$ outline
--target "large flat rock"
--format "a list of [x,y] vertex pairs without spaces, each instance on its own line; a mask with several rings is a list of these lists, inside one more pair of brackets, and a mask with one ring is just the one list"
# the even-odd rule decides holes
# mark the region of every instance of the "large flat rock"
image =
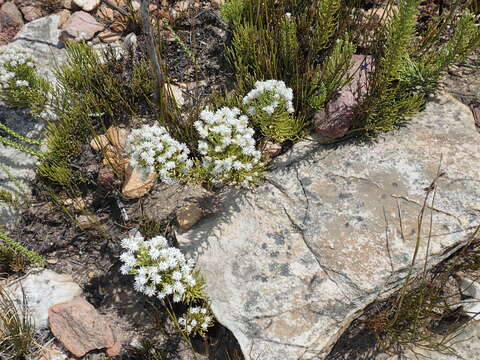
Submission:
[[[426,194],[425,190],[436,176],[440,165],[445,175],[439,178],[433,210],[426,212],[416,266],[423,268],[431,211],[433,215],[432,234],[428,259],[429,266],[439,262],[466,241],[472,227],[480,223],[480,137],[475,128],[473,116],[467,107],[446,94],[430,100],[424,112],[411,120],[408,126],[385,135],[371,143],[346,143],[333,147],[311,142],[298,143],[290,152],[277,159],[275,169],[269,173],[266,182],[253,192],[239,190],[227,191],[222,196],[223,210],[214,216],[206,218],[190,231],[176,234],[181,247],[195,258],[206,280],[213,311],[221,323],[231,330],[238,340],[247,359],[322,359],[350,322],[373,300],[386,296],[399,287],[406,275],[414,252],[417,236],[417,219]],[[399,208],[400,214],[404,237],[401,237]]]

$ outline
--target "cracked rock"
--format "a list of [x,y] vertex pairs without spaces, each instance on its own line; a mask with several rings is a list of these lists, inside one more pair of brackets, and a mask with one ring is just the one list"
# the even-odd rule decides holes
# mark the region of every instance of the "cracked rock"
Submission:
[[[425,111],[412,119],[408,126],[385,135],[372,144],[350,142],[338,147],[309,142],[298,143],[288,152],[276,158],[265,182],[253,192],[236,189],[225,191],[221,196],[218,213],[207,217],[190,231],[177,233],[178,244],[195,260],[206,281],[206,291],[217,319],[235,335],[247,359],[281,360],[324,359],[341,334],[369,303],[389,295],[401,286],[415,249],[417,218],[428,187],[436,176],[440,162],[445,175],[437,180],[436,201],[426,213],[417,263],[420,269],[423,265],[431,210],[434,213],[428,266],[433,266],[466,242],[471,228],[480,222],[480,214],[477,210],[480,199],[480,173],[477,165],[480,160],[480,135],[475,130],[474,119],[468,108],[449,95],[438,95],[429,102]],[[401,233],[399,213],[402,221],[403,237]]]

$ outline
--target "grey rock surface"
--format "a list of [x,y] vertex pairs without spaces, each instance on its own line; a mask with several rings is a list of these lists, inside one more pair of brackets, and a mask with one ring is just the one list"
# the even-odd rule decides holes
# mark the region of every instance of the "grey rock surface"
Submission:
[[51,306],[71,300],[82,293],[81,287],[74,282],[70,276],[57,273],[47,269],[43,269],[31,273],[19,281],[9,284],[6,288],[9,292],[16,303],[22,308],[23,300],[25,295],[25,304],[27,305],[36,329],[43,329],[48,328],[48,311]]
[[[416,267],[423,267],[431,212],[433,212],[432,236],[429,248],[428,265],[432,266],[442,260],[466,241],[473,227],[480,223],[480,136],[476,131],[472,114],[468,108],[447,94],[431,99],[425,111],[412,119],[406,127],[385,135],[371,143],[343,143],[334,147],[311,142],[297,143],[290,152],[277,158],[264,184],[253,192],[232,189],[222,194],[221,211],[200,221],[193,229],[186,232],[178,231],[177,238],[181,247],[194,258],[206,279],[207,289],[215,315],[236,337],[247,359],[323,359],[346,327],[373,301],[387,296],[397,289],[406,275],[414,252],[417,236],[417,218],[425,198],[425,190],[437,175],[439,165],[445,174],[437,180],[435,203],[426,211]],[[400,211],[404,237],[400,234]]]
[[[58,25],[61,17],[53,15],[27,23],[11,43],[0,47],[0,62],[2,62],[2,52],[19,51],[27,54],[35,60],[39,73],[54,82],[53,71],[56,65],[62,63],[65,57],[64,50],[60,49],[59,40],[60,31]],[[0,188],[7,190],[20,198],[30,193],[28,183],[35,175],[36,158],[13,148],[0,144],[0,163],[20,183],[21,189],[12,182],[4,169],[0,167]],[[0,102],[0,123],[4,124],[19,133],[30,138],[39,139],[44,125],[40,119],[30,117],[23,112],[11,110]],[[0,223],[9,227],[13,225],[15,216],[16,208],[0,203]]]
[[61,19],[59,15],[51,15],[33,21],[26,24],[15,37],[11,43],[0,47],[0,61],[2,61],[1,53],[5,51],[15,50],[20,51],[29,55],[35,60],[38,70],[41,75],[46,76],[53,81],[53,70],[57,64],[61,64],[65,57],[65,53],[59,40],[60,32],[58,28]]

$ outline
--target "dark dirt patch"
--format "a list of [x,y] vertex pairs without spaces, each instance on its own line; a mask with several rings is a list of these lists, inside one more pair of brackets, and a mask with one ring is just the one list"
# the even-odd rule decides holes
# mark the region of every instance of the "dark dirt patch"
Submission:
[[226,24],[220,19],[218,11],[208,8],[204,8],[184,15],[174,22],[174,30],[191,54],[187,53],[184,46],[178,42],[170,32],[165,32],[165,55],[167,71],[172,81],[186,84],[188,88],[194,88],[190,95],[197,105],[214,91],[232,87],[234,74],[225,57],[225,47],[229,39],[229,35]]

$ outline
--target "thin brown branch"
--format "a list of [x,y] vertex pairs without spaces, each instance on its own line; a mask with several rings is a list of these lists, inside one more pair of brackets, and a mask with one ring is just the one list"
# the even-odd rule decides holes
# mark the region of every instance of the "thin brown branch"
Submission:
[[164,84],[164,80],[163,75],[161,69],[160,60],[156,50],[155,40],[153,34],[152,27],[150,19],[149,10],[149,6],[150,0],[141,0],[141,15],[143,31],[147,38],[147,48],[148,54],[152,62],[154,72],[156,79],[156,87],[154,101],[158,106]]

